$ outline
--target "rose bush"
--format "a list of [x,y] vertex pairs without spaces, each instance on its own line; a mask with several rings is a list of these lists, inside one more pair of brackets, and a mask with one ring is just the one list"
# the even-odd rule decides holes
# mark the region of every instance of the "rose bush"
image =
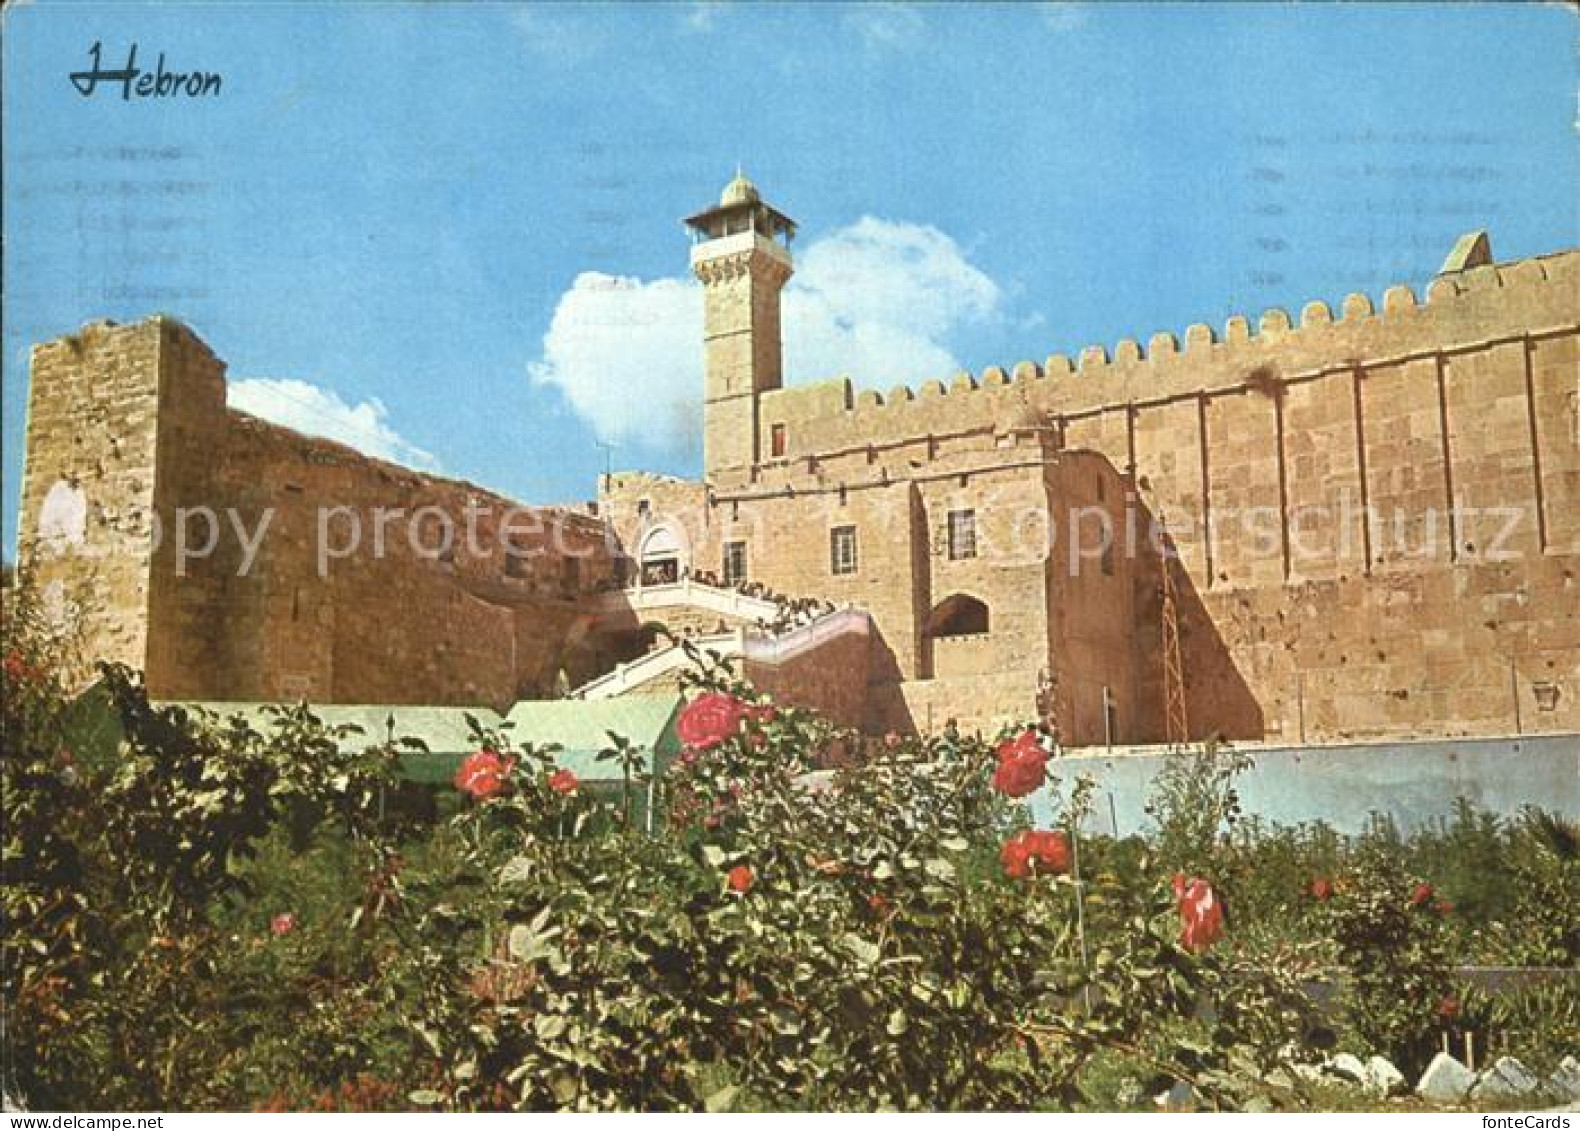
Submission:
[[[646,783],[643,756],[616,735],[600,757],[620,768],[620,798],[583,789],[552,751],[478,729],[454,784],[463,797],[443,822],[424,816],[394,772],[402,743],[357,747],[302,708],[278,709],[265,727],[151,705],[134,674],[110,668],[100,689],[121,719],[126,741],[108,764],[74,753],[57,644],[10,599],[3,644],[5,854],[7,1092],[45,1108],[579,1109],[612,1108],[1020,1109],[1106,1103],[1100,1081],[1115,1069],[1148,1085],[1187,1079],[1203,1105],[1288,1103],[1263,1082],[1320,1024],[1300,983],[1319,957],[1345,957],[1359,981],[1351,1012],[1370,994],[1411,997],[1433,1034],[1501,1016],[1477,999],[1422,975],[1436,959],[1420,950],[1401,984],[1367,948],[1455,939],[1474,928],[1504,946],[1481,912],[1489,898],[1458,876],[1400,866],[1404,842],[1225,830],[1232,784],[1216,770],[1174,782],[1178,804],[1206,801],[1219,821],[1184,820],[1167,799],[1154,810],[1170,834],[1120,841],[1078,834],[1090,799],[1081,783],[1062,795],[1037,732],[1018,727],[989,744],[958,734],[881,743],[872,760],[829,770],[830,752],[860,745],[808,713],[771,704],[707,659],[681,719],[688,753],[657,782]],[[1560,902],[1572,872],[1565,827],[1532,821],[1495,834],[1529,849],[1529,872],[1500,872],[1512,905]],[[1546,1047],[1562,1047],[1565,1007],[1542,1004],[1498,1022],[1528,1036],[1558,1017]],[[1046,785],[1056,802],[1035,830],[1009,798]],[[1563,946],[1570,925],[1545,910],[1531,954]],[[650,836],[632,804],[650,783],[667,818]],[[1375,849],[1386,899],[1357,861]],[[1333,878],[1330,900],[1309,897],[1313,875]],[[1436,1009],[1450,988],[1466,1006],[1451,1018]],[[1434,883],[1433,897],[1411,904],[1420,882]],[[1487,828],[1464,841],[1485,855]],[[1375,896],[1384,923],[1356,905]],[[1388,1034],[1354,1021],[1368,1042]],[[1211,867],[1187,859],[1207,844]]]

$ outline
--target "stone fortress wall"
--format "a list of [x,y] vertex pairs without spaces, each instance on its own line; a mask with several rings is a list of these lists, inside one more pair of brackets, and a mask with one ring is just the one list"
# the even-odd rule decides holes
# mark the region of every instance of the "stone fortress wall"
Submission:
[[[1494,265],[1485,236],[1464,240],[1422,298],[1394,286],[1376,311],[1364,295],[1304,307],[1297,327],[1283,311],[1229,319],[1221,339],[1206,325],[1104,348],[878,395],[841,380],[781,389],[778,303],[795,226],[738,177],[716,207],[694,218],[693,266],[704,283],[704,477],[693,480],[631,472],[604,477],[596,515],[571,508],[529,508],[466,483],[412,471],[226,409],[224,364],[189,328],[162,316],[125,327],[103,322],[34,348],[20,549],[52,602],[76,609],[91,653],[144,668],[156,697],[498,705],[577,686],[653,648],[653,622],[696,634],[751,624],[710,603],[661,609],[616,595],[659,549],[694,573],[724,574],[732,561],[754,585],[868,611],[873,632],[762,675],[782,698],[830,703],[872,733],[1051,719],[1071,745],[1165,740],[1163,575],[1153,527],[1167,524],[1190,735],[1300,743],[1373,737],[1580,731],[1580,250]],[[184,560],[172,534],[182,509],[201,506],[249,531],[273,516],[249,569],[244,545],[226,530],[215,553]],[[482,547],[442,554],[408,536],[424,508],[455,519],[477,508]],[[321,566],[326,539],[341,545],[356,522],[362,546]],[[371,554],[379,507],[407,516]]]
[[[870,726],[926,727],[957,716],[983,725],[1036,713],[1036,687],[1051,675],[1061,726],[1075,742],[1164,739],[1159,560],[1143,546],[1108,575],[1055,549],[1040,565],[1025,561],[1026,540],[998,535],[1043,493],[1056,519],[1095,501],[1096,484],[1073,471],[1081,454],[1111,469],[1123,513],[1165,521],[1181,557],[1176,584],[1191,734],[1301,742],[1365,736],[1481,734],[1580,728],[1580,440],[1576,403],[1580,382],[1580,253],[1571,251],[1495,266],[1483,239],[1462,264],[1433,280],[1422,302],[1406,286],[1388,289],[1379,313],[1364,295],[1349,295],[1338,318],[1321,302],[1306,305],[1297,328],[1283,311],[1229,319],[1221,340],[1204,324],[1187,329],[1183,349],[1171,334],[1084,350],[1077,365],[1062,357],[887,393],[855,392],[846,380],[764,392],[758,398],[757,461],[709,470],[707,485],[616,479],[604,491],[605,512],[631,546],[662,502],[687,506],[700,567],[718,570],[725,541],[745,541],[752,575],[783,591],[852,601],[872,610],[883,640],[871,677]],[[939,601],[958,591],[983,600],[995,616],[981,639],[932,638],[927,623]],[[971,507],[993,553],[961,563],[940,552],[948,511]],[[857,527],[864,560],[856,576],[830,576],[828,531],[841,523]],[[639,523],[632,508],[639,495],[652,513]]]
[[[91,323],[78,334],[34,348],[20,549],[48,600],[76,613],[90,657],[121,661],[144,670],[151,693],[160,698],[502,705],[549,692],[591,621],[584,596],[610,581],[617,555],[598,519],[559,508],[532,508],[474,486],[368,458],[338,443],[304,436],[225,407],[224,364],[191,330],[169,318],[131,324]],[[213,553],[198,555],[208,535],[206,521],[188,515],[184,556],[175,537],[179,509],[208,508],[222,523]],[[272,514],[251,564],[233,523],[251,535],[267,510]],[[469,506],[477,515],[474,554],[459,526]],[[445,553],[441,514],[455,526],[450,552]],[[391,516],[377,545],[376,515]]]

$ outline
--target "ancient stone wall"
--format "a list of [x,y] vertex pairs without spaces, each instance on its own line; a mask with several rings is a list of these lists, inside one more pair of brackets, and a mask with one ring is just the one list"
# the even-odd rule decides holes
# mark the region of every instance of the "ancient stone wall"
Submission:
[[19,549],[51,610],[79,633],[88,657],[122,662],[160,675],[173,660],[162,636],[174,599],[170,584],[172,506],[194,494],[192,468],[201,466],[204,423],[223,411],[223,365],[185,328],[167,319],[153,319],[127,328],[103,321],[87,325],[76,334],[35,346],[32,353]]
[[588,614],[585,595],[612,582],[617,562],[602,521],[558,508],[530,508],[469,484],[416,472],[225,409],[223,365],[190,330],[166,318],[130,325],[94,324],[76,336],[37,347],[34,359],[23,512],[23,554],[46,590],[79,607],[89,658],[114,658],[144,669],[153,695],[164,698],[502,705],[551,691]]
[[840,635],[801,655],[773,665],[748,660],[744,666],[744,675],[753,685],[779,702],[813,710],[837,725],[862,729],[867,724],[868,688],[865,681],[871,635],[851,632]]
[[[1029,414],[1054,428],[1065,453],[1094,452],[1125,479],[1142,544],[1122,547],[1130,581],[1104,592],[1084,586],[1057,551],[1048,557],[1048,658],[1062,715],[1086,742],[1103,717],[1091,694],[1106,684],[1118,703],[1119,741],[1163,739],[1160,571],[1145,542],[1152,523],[1164,523],[1181,558],[1175,577],[1191,733],[1301,741],[1359,736],[1575,729],[1580,722],[1580,427],[1575,406],[1580,385],[1580,252],[1565,252],[1515,263],[1472,267],[1436,278],[1421,303],[1407,287],[1390,288],[1377,312],[1363,294],[1347,297],[1337,318],[1322,302],[1306,305],[1296,326],[1282,311],[1230,319],[1220,340],[1208,326],[1190,326],[1181,345],[1169,334],[1082,351],[1077,365],[1062,357],[877,395],[838,381],[765,393],[759,400],[759,432],[784,428],[785,453],[709,479],[715,505],[747,512],[767,535],[753,560],[794,590],[870,602],[894,661],[873,683],[906,685],[872,710],[891,723],[925,702],[937,713],[958,701],[911,685],[967,679],[993,662],[988,641],[954,641],[940,671],[923,629],[930,600],[947,590],[932,577],[936,491],[920,484],[945,481],[961,461],[981,460],[959,486],[986,509],[984,463],[1012,464],[1022,457],[1002,442],[1006,424]],[[885,553],[881,582],[831,584],[822,556],[828,498],[897,491],[907,482],[915,498],[909,555]],[[1055,514],[1090,501],[1071,480],[1049,478]],[[1023,675],[1042,662],[1015,647]],[[1123,653],[1137,658],[1127,683]]]

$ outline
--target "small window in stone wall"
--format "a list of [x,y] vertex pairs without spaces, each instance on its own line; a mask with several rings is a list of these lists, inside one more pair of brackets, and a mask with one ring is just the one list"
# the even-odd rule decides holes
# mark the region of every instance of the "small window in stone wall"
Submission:
[[744,582],[747,578],[747,549],[745,541],[731,541],[724,544],[723,552],[722,571],[724,585],[731,586]]
[[848,575],[856,573],[858,568],[858,553],[856,528],[852,525],[832,528],[830,537],[831,571],[834,575]]
[[977,555],[977,546],[974,508],[948,512],[948,556],[950,560],[974,559]]
[[645,499],[640,499],[637,504],[637,516],[644,518],[649,516],[651,509],[649,500]]
[[770,429],[770,448],[772,458],[778,458],[785,456],[787,449],[787,438],[786,425],[782,423],[773,423]]

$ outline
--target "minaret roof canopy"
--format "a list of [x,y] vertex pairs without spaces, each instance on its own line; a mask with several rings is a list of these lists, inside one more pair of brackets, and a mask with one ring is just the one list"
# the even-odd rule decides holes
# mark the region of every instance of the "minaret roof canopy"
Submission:
[[797,226],[791,218],[764,202],[757,187],[739,172],[725,187],[718,205],[684,219],[686,225],[710,238],[741,226],[730,221],[747,220],[750,226],[770,237],[782,232],[789,238],[794,236]]

